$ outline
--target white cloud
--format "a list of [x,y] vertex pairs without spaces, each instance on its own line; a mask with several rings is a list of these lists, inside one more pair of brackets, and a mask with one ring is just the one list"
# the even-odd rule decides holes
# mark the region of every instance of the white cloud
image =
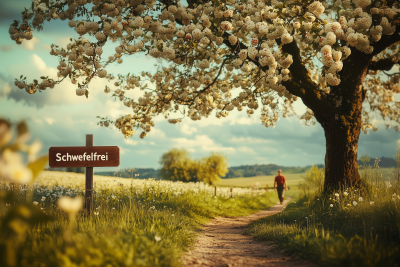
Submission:
[[52,68],[47,68],[46,64],[37,54],[33,54],[32,57],[32,59],[34,63],[38,70],[44,71],[45,70],[51,70],[53,72],[56,70]]
[[214,144],[213,140],[212,140],[206,135],[197,135],[194,140],[192,139],[188,139],[183,137],[179,138],[172,138],[172,141],[178,145],[182,146],[183,147],[197,147],[201,146],[202,147],[209,146],[213,146]]
[[162,138],[166,136],[164,132],[158,128],[155,127],[154,126],[148,134],[148,137],[153,137]]
[[219,152],[235,152],[236,150],[235,148],[231,147],[225,147],[215,146],[211,146],[207,147],[203,146],[202,149],[206,151]]
[[230,125],[236,125],[234,124],[244,125],[261,124],[261,122],[259,118],[258,114],[255,114],[250,117],[241,116],[237,118],[230,118]]
[[181,130],[182,133],[189,135],[195,132],[197,132],[197,129],[194,127],[192,127],[188,126],[186,123],[182,125],[180,130]]
[[60,37],[59,39],[58,37],[56,42],[58,46],[62,48],[66,48],[69,43],[71,43],[70,38],[71,37]]
[[179,138],[172,138],[172,142],[176,144],[174,145],[178,147],[183,147],[186,149],[192,149],[196,147],[200,148],[205,151],[218,151],[235,152],[235,149],[231,147],[224,147],[218,144],[215,144],[214,142],[209,136],[205,135],[198,135],[193,139],[188,139],[183,137]]
[[132,145],[137,145],[137,141],[135,141],[131,139],[125,139],[125,141],[123,141],[127,144]]
[[21,46],[28,50],[33,50],[35,49],[35,45],[41,41],[35,36],[32,36],[34,37],[30,40],[24,40],[21,45],[23,45]]
[[3,87],[3,92],[6,96],[7,95],[11,92],[11,88],[9,84],[10,83],[5,83]]
[[55,119],[47,117],[45,117],[44,120],[50,125],[52,125],[55,121]]
[[252,154],[255,154],[254,150],[250,148],[243,146],[241,147],[239,147],[238,150],[240,152]]
[[120,154],[124,154],[128,151],[130,150],[127,150],[121,147],[120,148],[119,146]]
[[248,137],[244,137],[236,138],[238,137],[234,137],[229,140],[230,142],[241,143],[265,143],[269,142],[268,140],[256,138]]

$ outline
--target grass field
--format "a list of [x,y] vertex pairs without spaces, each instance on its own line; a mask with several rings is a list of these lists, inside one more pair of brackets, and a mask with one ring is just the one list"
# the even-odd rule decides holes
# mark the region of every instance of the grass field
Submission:
[[[260,184],[260,188],[266,189],[267,184],[269,189],[273,188],[273,186],[275,175],[270,175],[266,176],[243,177],[223,179],[217,183],[218,186],[229,187],[251,187],[258,182]],[[381,168],[375,169],[371,168],[368,168],[370,173],[373,173],[379,176],[382,173],[382,180],[388,181],[394,177],[391,173],[395,174],[396,170],[393,168]],[[292,173],[287,174],[283,173],[287,181],[288,187],[296,186],[300,183],[304,181],[303,177],[306,173],[296,173],[292,174]],[[362,168],[359,173],[363,172]]]
[[[300,197],[288,205],[286,209],[279,214],[264,218],[251,223],[246,229],[246,233],[259,240],[277,243],[277,248],[314,261],[323,266],[368,266],[372,267],[379,266],[400,266],[400,184],[395,176],[391,176],[392,171],[388,169],[373,168],[361,171],[364,189],[350,188],[335,192],[325,192],[319,193],[313,190],[301,190]],[[310,181],[311,189],[315,188]]]
[[[267,176],[244,177],[235,178],[223,179],[217,183],[218,186],[235,187],[251,187],[258,182],[260,184],[260,188],[264,188],[264,190],[268,184],[268,188],[273,188],[274,180],[274,179],[276,175],[269,175]],[[289,187],[298,185],[298,184],[304,180],[301,176],[305,173],[299,173],[295,174],[282,174],[286,177],[287,183]]]
[[229,197],[229,188],[219,188],[217,197],[213,196],[213,187],[203,183],[188,183],[165,181],[156,181],[152,179],[130,179],[94,176],[95,185],[93,194],[94,212],[89,218],[83,209],[77,213],[67,213],[60,207],[58,200],[65,196],[81,198],[84,194],[84,174],[53,172],[42,172],[32,187],[28,186],[11,184],[0,181],[0,266],[22,266],[134,266],[142,267],[151,266],[180,266],[180,257],[194,242],[200,225],[204,224],[209,219],[216,216],[243,216],[271,206],[276,202],[271,200],[272,193],[268,194],[260,190],[256,195],[254,190],[246,188],[234,188],[234,197]]

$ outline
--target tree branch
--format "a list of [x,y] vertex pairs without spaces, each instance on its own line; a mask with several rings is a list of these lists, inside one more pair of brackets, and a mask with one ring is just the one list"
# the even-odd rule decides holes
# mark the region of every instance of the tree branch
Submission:
[[328,96],[325,92],[318,90],[318,85],[313,81],[312,81],[306,68],[301,59],[300,50],[294,39],[291,43],[286,44],[282,46],[282,52],[292,55],[293,62],[289,68],[291,75],[291,80],[282,83],[290,93],[299,97],[303,100],[304,104],[315,112],[316,109],[317,111],[321,106],[325,106],[329,103],[325,102],[328,98]]
[[394,65],[399,63],[400,62],[395,62],[390,58],[387,58],[376,61],[371,61],[371,64],[370,62],[368,70],[375,71],[380,70],[384,71],[388,71],[391,70]]
[[372,55],[373,56],[377,55],[383,51],[388,47],[395,43],[399,42],[400,40],[400,35],[397,33],[400,33],[400,26],[396,26],[396,31],[391,35],[383,35],[381,39],[382,40],[380,40],[372,45],[374,48]]

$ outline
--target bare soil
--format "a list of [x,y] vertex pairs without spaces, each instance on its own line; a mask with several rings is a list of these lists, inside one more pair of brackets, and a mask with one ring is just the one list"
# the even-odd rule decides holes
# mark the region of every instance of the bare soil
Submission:
[[272,249],[274,248],[273,243],[255,241],[250,236],[246,236],[242,234],[248,224],[255,220],[278,213],[286,206],[288,199],[282,205],[278,204],[266,210],[242,217],[218,217],[205,225],[194,247],[182,257],[183,266],[191,266],[195,267],[200,266],[227,267],[232,267],[236,266],[245,267],[268,266],[274,267],[293,266],[297,267],[316,266],[315,264],[299,259],[286,256],[280,252]]

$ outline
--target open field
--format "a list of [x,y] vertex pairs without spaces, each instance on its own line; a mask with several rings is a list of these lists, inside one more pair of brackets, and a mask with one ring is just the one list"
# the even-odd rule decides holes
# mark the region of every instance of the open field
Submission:
[[[258,182],[260,184],[260,188],[264,188],[264,190],[268,184],[268,188],[273,188],[274,180],[274,179],[276,175],[267,175],[269,176],[265,176],[245,177],[235,178],[223,179],[217,183],[218,186],[235,187],[251,187]],[[287,183],[289,187],[297,185],[304,180],[301,176],[305,173],[299,173],[295,174],[282,174],[286,177]]]
[[289,252],[314,261],[323,266],[399,266],[400,260],[400,187],[399,176],[391,176],[392,172],[397,174],[398,170],[372,168],[361,171],[364,181],[362,189],[356,188],[348,188],[331,192],[320,192],[312,190],[318,186],[320,182],[313,184],[318,179],[309,179],[310,190],[300,190],[300,197],[288,205],[286,209],[279,214],[261,219],[250,224],[245,231],[256,239],[275,243],[278,249],[283,249]]
[[[269,188],[273,188],[273,186],[275,175],[270,175],[266,176],[243,177],[223,179],[217,183],[218,186],[229,187],[251,187],[258,182],[260,184],[260,188],[265,188],[267,184]],[[300,183],[304,181],[303,177],[306,173],[283,173],[287,181],[288,186],[290,187],[296,186]],[[375,174],[382,175],[383,180],[388,181],[394,177],[392,173],[396,174],[396,170],[393,168],[383,168],[373,169],[371,168],[369,172]],[[359,173],[362,174],[363,170],[362,168]]]
[[14,185],[0,181],[0,225],[4,234],[0,235],[0,266],[137,266],[141,267],[154,266],[180,266],[180,257],[190,246],[196,238],[199,226],[215,216],[243,216],[272,206],[271,195],[260,190],[259,194],[254,194],[254,190],[243,188],[235,188],[234,198],[229,196],[229,188],[219,188],[217,197],[213,196],[213,187],[203,183],[188,183],[165,181],[156,181],[152,179],[129,179],[94,176],[95,186],[93,194],[94,210],[92,216],[88,217],[83,209],[73,213],[71,203],[63,209],[58,202],[63,196],[84,197],[84,174],[53,172],[43,172],[32,186]]

